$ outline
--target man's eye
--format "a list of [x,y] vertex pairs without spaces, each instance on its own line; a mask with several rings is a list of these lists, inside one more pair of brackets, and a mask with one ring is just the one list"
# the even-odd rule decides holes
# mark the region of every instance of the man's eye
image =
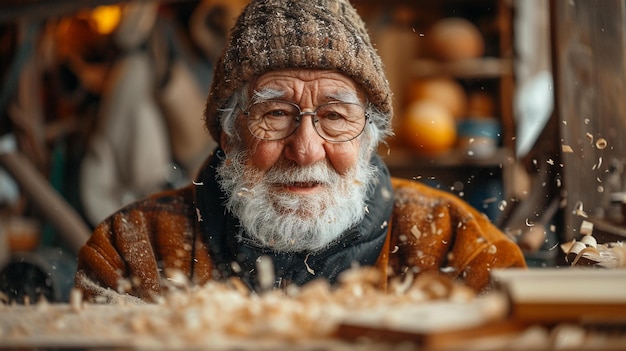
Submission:
[[275,109],[277,110],[271,110],[266,113],[265,112],[265,116],[270,117],[284,117],[289,116],[289,115],[288,111],[279,109]]
[[337,120],[341,120],[345,118],[342,114],[334,111],[326,111],[322,117],[327,120],[331,120],[335,121]]

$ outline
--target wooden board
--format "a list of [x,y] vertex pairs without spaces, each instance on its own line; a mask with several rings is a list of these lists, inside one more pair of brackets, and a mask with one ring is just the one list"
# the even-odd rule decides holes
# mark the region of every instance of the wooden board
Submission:
[[344,319],[337,330],[337,336],[343,339],[354,340],[366,339],[367,340],[393,342],[411,342],[425,348],[432,349],[455,347],[462,345],[470,340],[508,335],[515,336],[528,326],[517,322],[507,320],[509,310],[507,297],[497,292],[468,302],[436,301],[422,305],[406,306],[400,309],[387,308],[380,311],[357,311]]
[[551,268],[542,269],[519,270],[515,269],[503,270],[493,270],[492,275],[494,285],[507,292],[511,301],[511,315],[514,320],[527,323],[588,322],[592,321],[619,322],[626,323],[626,269],[576,268]]

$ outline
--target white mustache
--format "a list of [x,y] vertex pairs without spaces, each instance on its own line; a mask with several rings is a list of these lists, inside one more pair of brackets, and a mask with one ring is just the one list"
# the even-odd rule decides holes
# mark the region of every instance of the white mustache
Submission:
[[321,162],[313,165],[303,167],[299,166],[282,165],[277,167],[273,167],[264,175],[264,181],[269,184],[287,184],[291,185],[296,184],[307,184],[305,183],[328,185],[335,184],[341,180],[341,176],[326,162]]

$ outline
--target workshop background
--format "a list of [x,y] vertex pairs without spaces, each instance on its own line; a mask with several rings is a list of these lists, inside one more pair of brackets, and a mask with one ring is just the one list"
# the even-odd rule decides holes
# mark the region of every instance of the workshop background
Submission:
[[[581,238],[581,223],[593,222],[599,242],[621,241],[626,234],[624,180],[626,114],[625,89],[625,5],[623,1],[491,0],[464,1],[352,0],[366,21],[394,92],[394,137],[379,150],[393,175],[414,179],[459,195],[483,213],[522,247],[530,266],[539,268],[569,265],[559,245]],[[0,278],[0,300],[22,302],[44,296],[51,301],[68,301],[78,250],[96,224],[120,207],[154,192],[190,183],[202,160],[216,145],[203,126],[202,113],[215,62],[235,17],[248,1],[217,0],[185,1],[43,0],[4,0],[0,2]]]

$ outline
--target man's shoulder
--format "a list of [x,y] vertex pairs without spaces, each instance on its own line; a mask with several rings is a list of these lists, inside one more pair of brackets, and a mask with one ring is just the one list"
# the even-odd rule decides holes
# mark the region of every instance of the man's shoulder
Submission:
[[466,217],[474,217],[472,218],[482,217],[481,213],[475,209],[464,200],[452,193],[415,180],[392,177],[391,180],[394,194],[395,210],[396,215],[408,211],[417,211],[423,215],[427,213],[440,213],[442,208],[446,208],[446,211],[453,211]]
[[161,192],[155,193],[143,199],[136,201],[120,210],[123,212],[138,210],[146,212],[158,212],[187,213],[194,209],[194,195],[192,186],[187,186],[182,188],[163,191]]
[[[153,227],[157,223],[168,221],[182,224],[184,222],[195,222],[196,214],[194,199],[193,186],[187,186],[182,188],[163,191],[156,193],[127,205],[112,214],[101,223],[101,225],[110,226],[115,222],[125,219],[124,221],[130,223],[136,223],[136,225]],[[135,219],[130,222],[129,219]]]
[[102,235],[106,237],[135,236],[143,233],[152,236],[159,236],[163,233],[178,232],[188,233],[195,230],[196,214],[193,198],[193,186],[156,193],[145,198],[132,203],[122,208],[109,216],[96,227],[92,236]]
[[419,181],[405,178],[391,177],[391,182],[394,192],[396,200],[401,200],[402,197],[412,197],[427,198],[450,201],[458,201],[459,199],[454,195],[444,190],[438,189]]

